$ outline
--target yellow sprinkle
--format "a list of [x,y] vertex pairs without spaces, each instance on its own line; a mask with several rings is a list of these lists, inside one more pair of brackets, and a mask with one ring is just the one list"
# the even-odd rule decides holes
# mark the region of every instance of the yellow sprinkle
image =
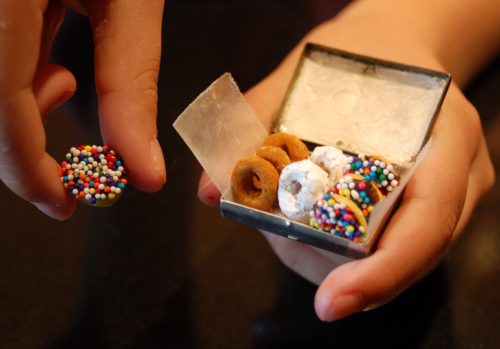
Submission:
[[372,212],[373,208],[373,206],[371,205],[367,207],[367,211],[370,212]]
[[92,149],[92,147],[88,145],[87,146],[86,145],[84,149],[88,152],[90,152]]
[[114,199],[115,195],[114,193],[109,193],[108,196],[109,199]]
[[329,199],[328,201],[328,205],[331,206],[333,206],[335,203],[334,199]]
[[93,188],[92,187],[89,191],[89,193],[93,195],[94,193],[95,195],[95,189]]
[[331,230],[331,226],[326,226],[325,229],[325,231],[329,232]]
[[352,225],[348,225],[350,226],[346,226],[348,227],[346,228],[349,232],[353,232],[354,231],[354,227]]
[[313,218],[310,218],[310,226],[313,227],[314,227],[314,223]]
[[320,224],[316,222],[315,224],[314,222],[314,227],[319,228]]
[[350,190],[349,189],[345,189],[344,191],[345,195],[343,196],[347,196],[346,197],[350,195]]

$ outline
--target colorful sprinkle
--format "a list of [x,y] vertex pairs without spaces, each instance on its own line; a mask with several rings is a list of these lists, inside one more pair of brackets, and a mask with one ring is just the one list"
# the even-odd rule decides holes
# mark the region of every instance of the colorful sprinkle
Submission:
[[310,213],[310,220],[309,222],[311,227],[357,242],[361,242],[365,235],[365,230],[362,224],[357,220],[356,216],[346,204],[337,202],[332,198],[333,192],[330,192],[317,201]]
[[65,187],[78,199],[85,199],[92,205],[96,204],[99,200],[109,199],[111,200],[121,193],[128,181],[123,177],[128,173],[123,163],[123,159],[117,155],[114,150],[109,149],[109,146],[83,145],[71,148],[65,159],[61,164],[60,177]]

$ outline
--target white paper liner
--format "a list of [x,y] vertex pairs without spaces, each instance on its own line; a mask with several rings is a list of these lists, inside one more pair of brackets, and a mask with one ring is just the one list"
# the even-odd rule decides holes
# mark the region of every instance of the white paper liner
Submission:
[[217,80],[206,90],[196,98],[178,118],[173,125],[177,131],[192,151],[206,172],[225,198],[234,202],[230,182],[231,174],[238,160],[246,156],[253,154],[260,148],[267,137],[268,133],[250,107],[230,74],[226,73]]

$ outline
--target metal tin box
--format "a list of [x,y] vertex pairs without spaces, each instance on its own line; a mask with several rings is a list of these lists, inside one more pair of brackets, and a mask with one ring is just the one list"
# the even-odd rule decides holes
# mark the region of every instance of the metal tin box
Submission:
[[244,99],[230,75],[226,74],[216,81],[192,103],[174,124],[176,128],[222,193],[221,204],[222,215],[226,218],[331,252],[353,259],[363,258],[372,253],[381,234],[408,181],[427,151],[430,134],[451,79],[449,74],[381,60],[307,43],[279,112],[274,121],[271,131],[292,133],[304,141],[310,149],[317,145],[329,145],[337,147],[347,154],[362,154],[381,155],[398,166],[402,172],[401,185],[386,199],[376,205],[371,215],[366,237],[361,244],[312,228],[306,223],[294,221],[284,216],[278,208],[265,212],[247,207],[241,204],[232,190],[230,180],[232,170],[239,159],[252,154],[261,147],[268,134]]

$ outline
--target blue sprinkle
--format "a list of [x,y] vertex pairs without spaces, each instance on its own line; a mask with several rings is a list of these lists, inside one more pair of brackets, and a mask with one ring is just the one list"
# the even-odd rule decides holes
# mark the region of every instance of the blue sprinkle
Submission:
[[367,196],[364,200],[364,203],[368,204],[369,202],[370,204],[370,200]]
[[121,161],[116,161],[115,163],[117,167],[118,165],[118,167],[122,165]]
[[125,188],[125,184],[123,183],[119,183],[118,186],[118,188],[123,189]]

